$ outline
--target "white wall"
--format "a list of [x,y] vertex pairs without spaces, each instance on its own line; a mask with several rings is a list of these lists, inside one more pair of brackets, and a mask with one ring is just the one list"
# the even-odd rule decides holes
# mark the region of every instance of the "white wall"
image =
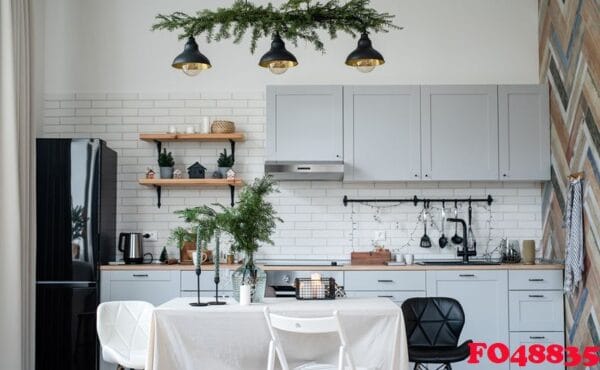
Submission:
[[[118,223],[120,231],[159,231],[159,242],[146,244],[157,255],[171,228],[179,223],[173,211],[192,205],[228,201],[226,189],[180,189],[163,191],[163,209],[154,207],[155,192],[136,183],[147,167],[156,165],[154,145],[137,140],[140,131],[165,131],[169,125],[184,126],[201,120],[202,116],[233,119],[249,140],[237,145],[236,168],[245,181],[261,175],[264,159],[265,116],[264,85],[271,84],[481,84],[538,83],[537,30],[537,0],[373,0],[376,9],[397,13],[396,23],[406,30],[372,36],[374,46],[386,56],[387,64],[370,74],[360,74],[342,63],[357,42],[345,36],[333,41],[326,41],[327,55],[321,55],[305,45],[287,47],[299,58],[300,66],[281,76],[274,76],[256,65],[260,55],[268,49],[269,40],[262,40],[255,56],[249,55],[248,44],[234,45],[229,41],[208,45],[201,43],[201,49],[210,59],[214,68],[192,79],[169,67],[173,58],[184,46],[173,33],[149,31],[155,15],[160,12],[193,11],[199,6],[216,7],[230,1],[102,0],[34,0],[38,10],[44,12],[45,33],[38,32],[35,44],[46,53],[36,53],[37,78],[36,89],[45,91],[45,107],[40,137],[100,137],[119,152],[119,182]],[[260,256],[268,258],[348,258],[349,251],[369,249],[374,231],[386,231],[385,246],[404,251],[432,254],[455,253],[453,248],[424,251],[417,246],[422,231],[417,224],[418,209],[409,205],[377,211],[366,206],[342,207],[342,195],[377,197],[424,195],[445,197],[492,194],[497,200],[492,207],[492,229],[490,233],[488,209],[475,208],[475,226],[482,254],[490,236],[492,249],[502,235],[519,239],[539,239],[541,235],[541,191],[538,183],[428,183],[344,184],[337,182],[282,182],[280,194],[272,198],[284,221],[274,236],[276,246],[261,249]],[[184,168],[197,160],[211,168],[224,145],[213,143],[185,143],[168,146],[174,152],[178,168]],[[433,230],[430,235],[436,240],[439,234]]]
[[333,41],[324,38],[327,54],[323,55],[306,45],[287,46],[299,58],[300,66],[282,76],[274,76],[257,66],[258,59],[268,48],[270,40],[262,39],[255,55],[250,54],[247,42],[236,45],[229,40],[206,45],[200,37],[201,50],[212,61],[213,69],[195,78],[190,78],[170,67],[173,58],[182,50],[183,42],[177,40],[176,34],[165,31],[149,32],[155,15],[180,10],[192,13],[200,7],[212,8],[231,4],[231,1],[213,0],[47,0],[46,5],[46,72],[46,92],[97,92],[198,91],[215,91],[262,90],[265,84],[311,83],[318,84],[439,84],[538,83],[537,32],[537,0],[373,0],[372,5],[379,10],[396,14],[395,24],[406,27],[402,31],[373,35],[374,47],[384,54],[386,64],[371,74],[363,75],[344,65],[345,56],[356,46],[356,41],[344,35]]

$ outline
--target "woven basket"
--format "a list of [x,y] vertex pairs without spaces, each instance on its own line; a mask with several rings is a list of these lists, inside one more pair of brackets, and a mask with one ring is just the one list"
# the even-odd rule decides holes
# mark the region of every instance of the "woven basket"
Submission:
[[221,120],[217,120],[212,123],[211,128],[211,132],[214,133],[222,133],[222,134],[235,132],[235,126],[234,122]]

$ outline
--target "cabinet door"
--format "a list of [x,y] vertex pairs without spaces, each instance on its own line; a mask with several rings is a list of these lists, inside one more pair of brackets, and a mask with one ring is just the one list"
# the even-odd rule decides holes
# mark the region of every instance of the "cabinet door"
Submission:
[[123,270],[121,271],[102,271],[101,301],[134,300],[146,301],[155,305],[159,305],[180,295],[180,275],[179,271],[142,271]]
[[267,160],[288,161],[327,161],[342,160],[343,152],[343,99],[341,86],[267,86],[267,137],[266,156]]
[[511,291],[509,299],[510,313],[510,331],[564,331],[563,301],[563,291]]
[[498,127],[497,104],[497,86],[479,85],[481,86],[421,86],[422,171],[424,179],[439,180],[498,180]]
[[[458,300],[464,309],[465,315],[465,324],[460,339],[461,343],[469,338],[476,342],[484,342],[488,344],[496,342],[508,343],[508,279],[506,270],[462,270],[458,271],[427,271],[427,297],[450,297]],[[454,369],[508,369],[508,363],[500,364],[493,364],[483,357],[479,365],[475,365],[464,362],[451,365]]]
[[344,88],[344,153],[345,167],[344,180],[357,181],[396,181],[421,180],[420,162],[420,86],[349,86]]
[[547,85],[521,85],[519,86],[498,86],[499,127],[500,178],[511,180],[550,180],[550,131],[548,93]]
[[[564,346],[564,332],[519,332],[515,333],[510,333],[510,342],[511,354],[521,345],[525,345],[528,349],[532,344],[540,344],[546,347],[552,344],[556,344]],[[516,363],[511,363],[510,368],[511,370],[515,370],[519,369],[524,370],[548,370],[565,369],[564,363],[556,364],[549,363],[548,361],[538,364],[533,364],[528,361],[526,366],[521,367]]]

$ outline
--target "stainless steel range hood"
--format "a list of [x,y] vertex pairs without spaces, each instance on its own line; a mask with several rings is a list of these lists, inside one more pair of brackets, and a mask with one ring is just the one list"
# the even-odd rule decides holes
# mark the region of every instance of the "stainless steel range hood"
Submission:
[[290,161],[265,161],[265,173],[273,176],[277,180],[326,180],[339,181],[343,179],[344,165],[342,161],[312,161],[308,162]]

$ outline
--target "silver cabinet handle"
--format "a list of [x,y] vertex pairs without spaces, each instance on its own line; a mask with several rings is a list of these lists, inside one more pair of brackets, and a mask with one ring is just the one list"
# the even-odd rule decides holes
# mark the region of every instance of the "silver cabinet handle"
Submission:
[[395,282],[393,280],[389,280],[388,278],[388,280],[384,279],[385,280],[378,280],[379,283],[391,283]]
[[529,278],[531,279],[527,279],[531,282],[541,282],[545,280],[542,278]]
[[378,295],[378,297],[383,298],[393,298],[393,296],[391,295]]
[[530,294],[529,297],[532,298],[544,298],[544,295],[542,295]]
[[475,277],[475,274],[459,274],[459,277]]
[[533,340],[540,340],[545,339],[545,336],[530,336],[529,338]]
[[148,274],[134,274],[131,276],[136,277],[148,277]]

